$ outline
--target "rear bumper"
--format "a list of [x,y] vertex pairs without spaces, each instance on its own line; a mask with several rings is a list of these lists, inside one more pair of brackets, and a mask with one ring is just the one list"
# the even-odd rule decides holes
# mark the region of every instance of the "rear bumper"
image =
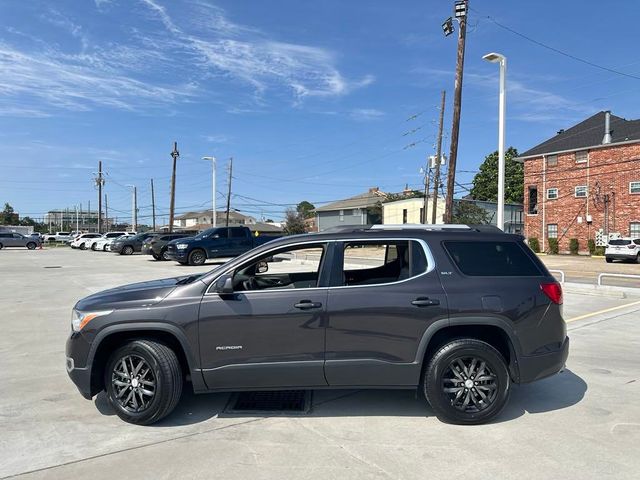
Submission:
[[618,260],[626,260],[631,261],[636,260],[637,257],[635,253],[628,254],[612,253],[608,253],[610,254],[605,254],[605,258],[609,259]]
[[519,383],[528,383],[548,377],[562,371],[566,363],[569,352],[569,337],[565,337],[563,344],[557,351],[536,355],[528,356],[524,356],[519,359]]

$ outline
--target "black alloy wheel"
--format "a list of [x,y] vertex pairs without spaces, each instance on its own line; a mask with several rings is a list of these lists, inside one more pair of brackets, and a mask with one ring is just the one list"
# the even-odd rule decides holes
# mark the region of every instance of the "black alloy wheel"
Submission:
[[488,343],[472,338],[455,339],[439,348],[430,360],[424,374],[423,385],[425,396],[440,420],[450,423],[471,425],[485,423],[496,417],[504,409],[510,395],[510,380],[507,363],[501,353]]
[[169,255],[167,249],[165,249],[161,251],[160,258],[161,260],[166,261],[170,260]]
[[189,264],[194,266],[198,265],[202,265],[205,263],[206,259],[206,255],[204,251],[200,249],[194,249],[189,255]]
[[142,339],[132,341],[117,349],[108,360],[104,376],[105,388],[109,402],[119,417],[130,423],[146,425],[156,422],[172,412],[179,400],[182,392],[183,378],[181,366],[175,352],[164,344],[155,341]]
[[27,249],[32,250],[36,248],[36,244],[33,242],[28,242],[26,245]]

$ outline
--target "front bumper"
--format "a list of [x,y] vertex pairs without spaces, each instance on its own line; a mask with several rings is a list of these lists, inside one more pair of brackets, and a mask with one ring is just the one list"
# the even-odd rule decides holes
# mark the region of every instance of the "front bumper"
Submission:
[[167,256],[171,259],[175,261],[181,262],[185,262],[188,261],[188,249],[184,249],[180,250],[176,249],[171,249],[167,251]]
[[528,383],[548,377],[557,373],[564,369],[569,352],[569,337],[565,337],[565,340],[558,350],[542,354],[527,356],[522,356],[519,360],[519,383]]
[[92,391],[91,364],[86,364],[90,345],[79,333],[72,333],[66,343],[66,369],[70,378],[84,398],[91,399],[93,395]]

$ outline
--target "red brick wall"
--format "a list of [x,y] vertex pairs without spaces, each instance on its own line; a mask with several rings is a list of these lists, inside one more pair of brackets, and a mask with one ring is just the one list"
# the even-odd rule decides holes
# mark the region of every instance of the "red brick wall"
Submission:
[[[587,241],[590,237],[594,240],[597,229],[605,228],[605,214],[604,201],[605,195],[609,194],[609,232],[618,232],[625,236],[630,235],[629,226],[630,222],[640,222],[640,194],[629,194],[629,182],[640,181],[640,144],[614,146],[589,150],[589,163],[576,163],[574,153],[558,155],[558,166],[546,166],[546,186],[543,185],[543,158],[539,157],[524,161],[525,207],[525,236],[530,237],[537,237],[548,248],[546,224],[557,224],[560,251],[568,251],[570,238],[578,238],[581,251],[588,252]],[[537,215],[527,214],[529,207],[528,186],[538,186],[538,211]],[[588,198],[575,198],[575,186],[588,185]],[[550,188],[558,188],[558,199],[546,200],[546,190]],[[587,211],[594,221],[589,225],[586,221]],[[545,225],[542,224],[543,212],[543,201],[545,212]],[[582,217],[582,223],[578,223],[578,217]]]

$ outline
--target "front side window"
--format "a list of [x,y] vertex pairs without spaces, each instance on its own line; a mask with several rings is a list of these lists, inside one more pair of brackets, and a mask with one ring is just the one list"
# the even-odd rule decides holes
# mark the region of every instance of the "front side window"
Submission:
[[326,248],[326,244],[311,244],[287,247],[266,253],[236,268],[233,274],[233,281],[234,291],[250,291],[281,290],[301,288],[316,288],[318,284],[320,269]]
[[547,189],[547,199],[551,200],[553,199],[557,199],[558,197],[558,188],[551,188]]
[[456,265],[464,275],[475,276],[540,276],[541,272],[524,250],[517,242],[475,241],[445,241],[444,246]]
[[587,186],[576,186],[575,189],[575,197],[580,198],[586,198],[587,196],[588,191]]
[[391,283],[411,278],[426,272],[428,265],[423,247],[419,242],[407,240],[391,240],[381,241],[358,241],[345,243],[344,249],[342,270],[343,286],[358,286]]
[[547,237],[550,238],[557,238],[558,236],[558,225],[556,224],[548,224],[547,227]]
[[640,194],[640,181],[633,181],[635,182],[630,182],[629,187],[629,192],[632,194]]

